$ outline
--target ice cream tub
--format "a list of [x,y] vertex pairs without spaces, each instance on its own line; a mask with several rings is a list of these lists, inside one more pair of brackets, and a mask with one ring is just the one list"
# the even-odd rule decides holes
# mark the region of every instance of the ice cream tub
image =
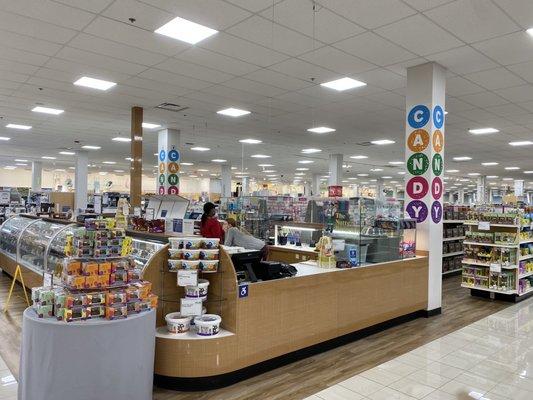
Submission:
[[198,279],[198,285],[196,286],[185,286],[185,296],[188,298],[202,298],[204,301],[207,297],[209,282],[208,280],[204,279]]
[[217,315],[213,314],[206,314],[195,318],[195,324],[197,328],[197,334],[201,336],[211,336],[216,335],[220,331],[221,317]]
[[180,269],[182,269],[182,260],[178,260],[170,259],[168,261],[168,265],[169,271],[174,272],[175,272]]
[[183,247],[183,243],[184,239],[183,238],[173,237],[169,237],[168,242],[169,240],[170,248],[171,249],[182,249]]
[[218,249],[214,250],[212,250],[202,249],[204,250],[200,250],[199,259],[204,260],[218,260],[219,258],[219,251]]
[[166,315],[165,318],[167,325],[167,329],[170,333],[177,334],[184,333],[189,331],[192,317],[188,316],[181,316],[181,312],[174,312]]
[[[191,321],[190,323],[191,327],[194,326],[195,326],[195,324],[194,320],[196,316],[192,318],[191,317]],[[202,315],[206,314],[207,310],[206,311],[206,307],[202,307]]]
[[203,248],[210,250],[211,249],[218,249],[219,247],[219,245],[220,239],[216,238],[204,238],[203,241]]
[[169,258],[174,260],[178,260],[182,258],[182,250],[180,249],[175,249],[171,248],[170,250],[169,248]]
[[219,262],[218,260],[201,260],[200,262],[201,266],[201,270],[204,272],[217,272],[218,268]]
[[183,240],[183,244],[182,248],[186,250],[197,250],[202,248],[205,239],[203,238],[186,238],[184,239]]
[[201,256],[201,250],[182,250],[181,257],[184,260],[199,260]]
[[197,270],[201,268],[200,261],[198,260],[181,260],[181,269],[188,270]]

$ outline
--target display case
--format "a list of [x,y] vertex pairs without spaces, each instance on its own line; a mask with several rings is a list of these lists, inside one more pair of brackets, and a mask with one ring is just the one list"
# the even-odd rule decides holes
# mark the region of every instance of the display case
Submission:
[[165,245],[164,243],[147,240],[143,240],[138,238],[133,238],[132,243],[132,255],[136,264],[137,268],[144,269],[151,261],[157,252],[162,249]]
[[5,221],[0,228],[0,250],[11,258],[16,259],[17,255],[18,240],[21,234],[28,225],[35,221],[33,219],[21,216],[14,216]]

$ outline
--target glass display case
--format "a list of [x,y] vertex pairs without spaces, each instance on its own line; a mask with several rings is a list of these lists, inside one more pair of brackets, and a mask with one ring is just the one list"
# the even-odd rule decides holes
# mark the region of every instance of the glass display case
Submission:
[[144,240],[133,238],[132,243],[132,255],[136,264],[137,268],[142,268],[144,273],[144,268],[150,263],[151,259],[155,254],[158,251],[166,245],[162,243]]
[[66,240],[67,236],[74,234],[74,231],[79,227],[75,224],[70,224],[68,225],[63,225],[63,229],[58,232],[50,242],[47,254],[46,269],[48,273],[52,273],[57,276],[59,276],[62,270],[61,261],[66,257],[65,248]]
[[17,254],[17,250],[18,240],[23,230],[30,224],[37,220],[21,216],[14,216],[5,221],[0,228],[0,250],[10,257],[16,260]]

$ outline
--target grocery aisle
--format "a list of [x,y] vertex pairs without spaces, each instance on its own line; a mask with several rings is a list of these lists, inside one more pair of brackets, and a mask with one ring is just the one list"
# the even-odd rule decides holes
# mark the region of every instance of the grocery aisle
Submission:
[[436,400],[470,399],[483,400],[533,400],[533,299],[529,299],[478,321],[394,359],[363,372],[307,398],[307,400],[355,400],[359,399],[382,400],[409,400],[413,399]]

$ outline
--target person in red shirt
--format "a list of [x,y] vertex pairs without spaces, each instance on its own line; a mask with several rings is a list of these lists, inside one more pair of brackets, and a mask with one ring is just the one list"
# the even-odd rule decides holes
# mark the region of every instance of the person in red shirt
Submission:
[[210,202],[205,203],[203,208],[204,212],[201,218],[201,224],[200,231],[202,236],[206,238],[219,238],[222,244],[224,241],[224,231],[221,224],[216,217],[216,206]]

